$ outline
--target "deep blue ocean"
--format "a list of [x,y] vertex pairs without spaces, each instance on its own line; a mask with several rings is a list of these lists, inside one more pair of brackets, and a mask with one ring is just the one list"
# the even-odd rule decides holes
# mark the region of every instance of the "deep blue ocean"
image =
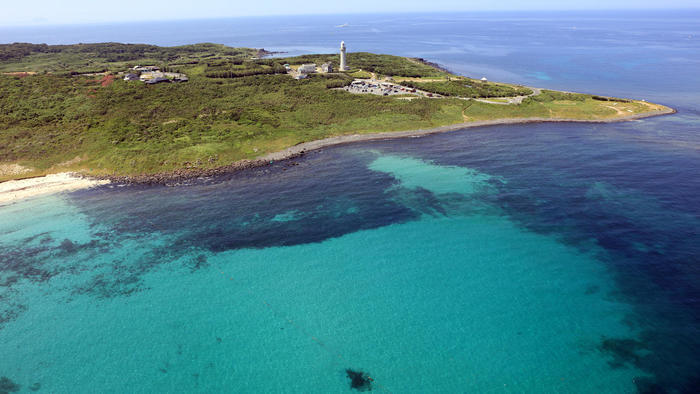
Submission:
[[350,51],[367,51],[425,58],[460,74],[539,87],[643,99],[674,107],[678,114],[615,124],[533,124],[483,127],[424,137],[351,144],[318,150],[303,157],[219,178],[201,179],[179,187],[114,185],[29,199],[0,208],[0,391],[68,393],[183,392],[283,392],[316,393],[354,392],[347,369],[371,376],[371,391],[399,393],[696,393],[700,385],[700,64],[700,11],[643,12],[418,14],[281,17],[0,29],[0,42],[66,43],[115,41],[167,45],[212,42],[295,53],[333,53],[344,39]]

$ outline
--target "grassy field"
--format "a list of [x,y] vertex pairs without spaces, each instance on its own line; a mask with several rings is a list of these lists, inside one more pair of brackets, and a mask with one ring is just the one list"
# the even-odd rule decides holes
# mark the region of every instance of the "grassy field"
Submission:
[[232,60],[249,58],[257,55],[259,50],[247,48],[234,48],[219,44],[206,43],[171,47],[164,47],[142,44],[98,43],[96,44],[52,45],[38,44],[0,44],[0,72],[68,72],[85,73],[109,71],[117,72],[122,71],[129,66],[150,64],[160,65],[169,64],[174,66],[197,64],[201,62],[221,60]]
[[[258,50],[207,44],[167,48],[148,46],[129,47],[122,44],[89,44],[93,47],[67,46],[28,49],[0,47],[0,170],[0,181],[63,171],[79,171],[87,174],[104,175],[110,174],[131,175],[187,168],[212,168],[243,159],[250,159],[300,143],[338,135],[408,130],[490,119],[528,117],[592,119],[608,119],[664,108],[637,101],[608,101],[592,96],[548,91],[527,99],[520,105],[499,105],[455,98],[405,100],[394,97],[351,94],[342,90],[328,89],[349,83],[354,75],[370,72],[421,81],[446,80],[449,74],[414,60],[393,56],[362,53],[349,53],[350,74],[311,75],[308,79],[296,80],[285,74],[267,74],[240,76],[232,71],[276,70],[284,63],[296,65],[309,62],[337,62],[337,55],[315,55],[291,58],[255,59]],[[157,64],[172,70],[187,73],[190,82],[151,85],[124,81],[111,75],[79,75],[76,70],[120,72],[135,64]],[[28,71],[36,74],[7,75],[3,73]]]
[[428,81],[422,81],[414,78],[412,79],[403,79],[399,83],[405,86],[443,95],[448,96],[475,98],[509,97],[532,94],[532,90],[521,86],[490,82],[483,82],[476,80],[465,78],[452,78],[448,80],[438,80],[426,78]]
[[521,105],[507,105],[489,104],[477,101],[468,101],[464,113],[467,121],[477,121],[504,118],[540,118],[594,120],[608,120],[640,113],[663,110],[664,106],[639,101],[621,102],[606,102],[595,100],[589,95],[581,95],[583,99],[571,100],[538,101],[531,98],[525,99]]

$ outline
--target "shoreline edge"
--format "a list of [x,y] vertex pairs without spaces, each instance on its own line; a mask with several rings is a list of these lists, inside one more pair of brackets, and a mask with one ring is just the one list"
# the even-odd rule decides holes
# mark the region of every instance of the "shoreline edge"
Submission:
[[489,126],[536,123],[615,123],[677,113],[672,107],[667,109],[635,114],[617,118],[592,120],[557,118],[506,118],[453,124],[425,129],[344,135],[300,143],[282,150],[266,154],[257,158],[240,160],[227,165],[206,169],[178,169],[166,172],[138,175],[117,175],[95,176],[78,173],[58,173],[35,177],[0,182],[0,206],[31,197],[66,191],[73,191],[112,183],[123,184],[161,184],[169,186],[179,185],[181,181],[198,178],[230,174],[248,169],[267,166],[276,162],[300,157],[309,152],[327,147],[359,142],[417,137],[472,128]]

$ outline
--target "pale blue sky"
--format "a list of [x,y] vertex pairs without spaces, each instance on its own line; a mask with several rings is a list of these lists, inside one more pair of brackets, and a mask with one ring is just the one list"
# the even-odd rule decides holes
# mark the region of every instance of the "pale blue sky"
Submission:
[[407,12],[474,11],[531,10],[562,10],[601,9],[700,8],[700,2],[696,0],[666,0],[662,2],[655,0],[586,0],[567,3],[561,0],[508,0],[486,1],[458,0],[387,0],[383,1],[369,0],[354,0],[344,1],[322,0],[169,0],[127,1],[82,0],[34,0],[26,2],[7,0],[0,13],[0,25],[37,25],[136,21],[271,15],[318,14],[377,13],[400,11]]

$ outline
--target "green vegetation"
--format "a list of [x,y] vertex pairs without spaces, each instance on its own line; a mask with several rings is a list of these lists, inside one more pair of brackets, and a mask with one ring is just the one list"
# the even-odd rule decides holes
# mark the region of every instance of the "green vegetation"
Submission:
[[550,91],[544,90],[542,94],[526,98],[520,105],[506,105],[490,104],[472,100],[466,102],[464,116],[470,121],[475,121],[505,118],[548,118],[594,120],[612,119],[618,117],[665,109],[665,106],[638,101],[630,100],[626,102],[607,103],[594,99],[591,95]]
[[362,70],[376,73],[380,75],[389,76],[414,77],[444,77],[449,74],[431,66],[424,64],[417,59],[406,58],[397,56],[385,55],[380,55],[363,52],[357,53],[349,53],[347,56],[349,64]]
[[[279,73],[283,64],[337,62],[337,55],[312,55],[289,58],[255,59],[258,50],[207,44],[165,48],[146,45],[107,44],[53,46],[22,44],[0,45],[0,169],[16,164],[30,168],[26,173],[0,173],[0,180],[63,171],[80,171],[90,174],[135,174],[157,172],[187,167],[214,167],[280,150],[299,143],[338,135],[407,130],[489,119],[525,117],[561,117],[581,119],[604,119],[665,108],[637,101],[602,101],[592,96],[550,91],[525,99],[521,105],[499,105],[454,98],[403,100],[399,97],[353,94],[335,88],[348,85],[359,71],[411,78],[422,87],[437,80],[437,86],[453,86],[453,76],[414,59],[363,53],[349,53],[349,62],[355,70],[347,73],[315,74],[301,81]],[[158,64],[164,69],[186,73],[190,82],[147,85],[140,82],[127,82],[114,75],[80,75],[77,71],[106,69],[113,73],[122,72],[134,64]],[[520,93],[515,86],[488,83],[509,92]]]
[[372,74],[368,72],[363,70],[358,69],[356,70],[350,70],[347,74],[352,77],[355,78],[364,79],[368,79],[372,78]]
[[510,85],[488,82],[483,82],[475,80],[463,78],[440,81],[417,82],[410,80],[405,80],[400,82],[401,85],[447,96],[465,97],[474,98],[508,97],[532,94],[532,90],[521,86]]
[[207,43],[170,47],[164,47],[142,44],[103,43],[91,44],[57,45],[16,43],[12,44],[0,44],[0,72],[19,72],[23,71],[36,72],[68,72],[72,71],[82,73],[110,71],[117,72],[127,67],[139,64],[168,64],[172,66],[197,64],[203,61],[228,60],[249,58],[257,54],[258,50],[246,48],[232,48],[224,45]]
[[[445,77],[450,74],[423,63],[418,59],[414,59],[389,55],[382,55],[364,52],[353,52],[347,54],[347,61],[352,67],[351,73],[361,70],[365,72],[371,72],[385,76],[418,77]],[[319,54],[317,55],[305,55],[278,59],[280,63],[288,63],[292,65],[297,65],[307,63],[315,63],[318,65],[328,62],[332,63],[336,70],[339,66],[339,54]]]
[[538,102],[551,102],[559,100],[574,101],[584,101],[590,98],[594,98],[595,96],[588,95],[576,93],[562,92],[555,91],[549,90],[542,90],[541,94],[530,98],[527,100],[532,100]]
[[250,60],[246,61],[219,61],[215,63],[207,62],[205,76],[212,78],[235,78],[247,76],[260,75],[283,74],[287,72],[286,68],[280,63],[269,60]]
[[461,103],[432,100],[398,100],[377,96],[355,95],[327,88],[329,83],[347,84],[352,78],[316,75],[304,80],[296,80],[286,75],[263,75],[226,79],[207,78],[192,72],[190,82],[147,86],[139,82],[130,83],[117,79],[111,85],[101,86],[101,78],[63,75],[0,76],[0,156],[3,162],[14,162],[38,169],[37,173],[80,169],[92,174],[134,174],[179,168],[191,165],[214,166],[279,150],[298,143],[340,134],[398,130],[458,123],[461,119]]

